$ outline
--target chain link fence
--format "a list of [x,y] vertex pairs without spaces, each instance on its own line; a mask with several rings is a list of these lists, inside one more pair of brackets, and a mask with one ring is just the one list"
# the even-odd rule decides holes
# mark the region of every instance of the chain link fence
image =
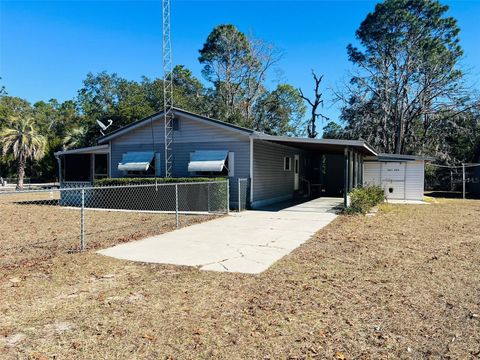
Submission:
[[72,187],[57,189],[16,191],[0,193],[0,266],[16,266],[56,255],[62,253],[101,248],[158,234],[195,223],[204,221],[212,216],[229,213],[228,181],[211,181],[211,182],[177,183],[119,186],[92,187],[74,183]]
[[430,196],[453,198],[461,198],[465,195],[466,198],[477,198],[480,194],[480,164],[465,164],[464,168],[460,165],[452,166],[431,164],[427,164],[425,168],[425,186],[426,194]]
[[[23,185],[23,190],[29,190],[48,189],[54,187],[59,187],[59,183],[55,181],[44,181],[37,179],[24,178]],[[17,178],[5,178],[0,176],[0,192],[9,192],[17,190],[17,186],[18,180]]]
[[248,193],[248,185],[249,180],[245,178],[242,178],[238,179],[238,200],[237,198],[238,206],[238,212],[243,211],[247,209],[248,203],[249,194]]

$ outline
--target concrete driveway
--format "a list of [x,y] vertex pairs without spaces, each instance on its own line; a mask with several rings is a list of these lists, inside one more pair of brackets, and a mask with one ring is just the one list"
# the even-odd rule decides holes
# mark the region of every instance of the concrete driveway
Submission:
[[328,224],[336,217],[336,213],[343,200],[338,198],[320,198],[297,205],[289,206],[276,205],[259,210],[233,213],[229,216],[198,224],[153,237],[120,245],[99,251],[100,254],[121,259],[144,262],[194,266],[204,270],[248,273],[256,274],[265,270],[278,260],[289,253],[310,238],[314,233]]

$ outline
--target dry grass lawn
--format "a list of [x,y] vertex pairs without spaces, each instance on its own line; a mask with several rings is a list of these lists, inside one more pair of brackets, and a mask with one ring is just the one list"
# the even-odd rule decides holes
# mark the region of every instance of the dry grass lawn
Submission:
[[[58,205],[58,193],[41,192],[22,194],[8,195],[0,194],[0,267],[12,268],[27,264],[34,266],[37,261],[47,259],[68,252],[76,252],[80,249],[81,219],[80,208],[66,208]],[[85,209],[85,241],[87,248],[92,249],[104,248],[116,244],[143,238],[173,230],[176,226],[175,216],[170,214],[108,211],[90,210]],[[185,226],[212,219],[213,215],[180,215],[180,226]]]
[[199,271],[193,268],[133,263],[103,257],[92,252],[61,255],[29,266],[0,270],[0,358],[65,359],[194,359],[211,358],[234,359],[425,359],[472,359],[480,357],[480,201],[443,201],[435,204],[420,206],[406,205],[386,206],[374,217],[340,217],[309,241],[265,272],[257,276]]

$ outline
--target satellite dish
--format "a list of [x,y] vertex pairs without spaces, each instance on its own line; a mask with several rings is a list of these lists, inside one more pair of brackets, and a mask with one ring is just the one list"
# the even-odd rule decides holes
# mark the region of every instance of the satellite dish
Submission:
[[106,125],[100,121],[98,120],[96,120],[97,123],[101,129],[100,131],[103,137],[105,135],[104,132],[106,130],[113,124],[113,120],[109,119],[108,120],[108,125]]

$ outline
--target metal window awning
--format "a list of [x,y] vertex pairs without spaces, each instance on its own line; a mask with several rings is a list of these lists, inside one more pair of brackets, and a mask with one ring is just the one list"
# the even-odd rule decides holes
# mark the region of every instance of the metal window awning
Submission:
[[128,152],[122,155],[122,161],[118,165],[118,171],[147,171],[154,156],[153,152]]
[[196,151],[191,154],[191,160],[188,165],[188,172],[222,172],[225,166],[225,162],[227,158],[228,154],[228,150],[203,150],[201,151]]

